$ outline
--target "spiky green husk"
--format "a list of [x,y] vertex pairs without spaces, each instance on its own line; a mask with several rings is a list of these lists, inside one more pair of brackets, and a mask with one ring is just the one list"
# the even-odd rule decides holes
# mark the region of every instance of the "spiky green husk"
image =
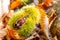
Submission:
[[33,2],[35,0],[20,0],[24,6],[25,5]]
[[14,29],[14,26],[13,26],[17,21],[19,19],[23,17],[27,14],[29,14],[29,16],[26,20],[26,22],[22,25],[20,29],[16,30],[16,32],[18,32],[20,36],[25,37],[29,36],[33,31],[35,27],[35,25],[39,20],[40,14],[38,9],[34,6],[32,5],[28,5],[30,6],[26,6],[21,9],[22,10],[17,11],[15,15],[14,14],[10,20],[9,20],[8,24],[10,27],[10,28]]

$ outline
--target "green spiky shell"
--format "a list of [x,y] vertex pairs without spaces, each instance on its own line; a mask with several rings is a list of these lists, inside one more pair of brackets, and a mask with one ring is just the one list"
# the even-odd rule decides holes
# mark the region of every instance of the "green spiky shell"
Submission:
[[38,9],[34,6],[32,5],[28,5],[30,6],[26,6],[24,7],[20,10],[16,12],[17,13],[13,15],[9,21],[8,24],[12,30],[13,28],[14,30],[14,26],[13,26],[16,22],[17,20],[23,17],[27,14],[29,14],[29,16],[26,20],[26,22],[22,25],[20,29],[16,30],[16,32],[18,32],[20,36],[25,37],[29,36],[33,31],[35,27],[35,25],[39,20],[40,14]]
[[25,5],[33,2],[35,0],[20,0],[24,6]]

